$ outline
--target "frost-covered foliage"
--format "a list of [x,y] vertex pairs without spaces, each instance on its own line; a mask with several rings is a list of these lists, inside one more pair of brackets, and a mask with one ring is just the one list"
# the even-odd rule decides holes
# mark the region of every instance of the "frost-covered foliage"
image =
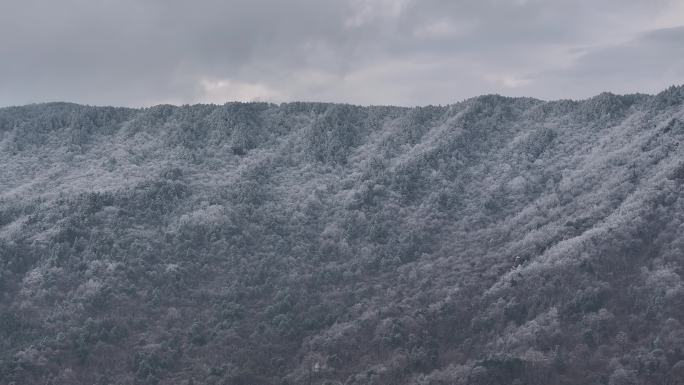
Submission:
[[306,103],[161,106],[144,109],[104,108],[60,103],[0,108],[0,384],[684,384],[684,147],[684,88],[678,87],[654,96],[603,94],[589,100],[545,102],[531,99],[484,96],[453,105],[415,108],[371,107]]

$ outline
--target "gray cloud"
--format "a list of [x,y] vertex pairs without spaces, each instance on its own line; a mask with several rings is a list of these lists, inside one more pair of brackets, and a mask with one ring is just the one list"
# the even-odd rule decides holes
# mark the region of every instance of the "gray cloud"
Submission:
[[5,0],[0,7],[0,105],[59,100],[84,103],[140,106],[161,103],[225,102],[231,100],[314,100],[374,104],[446,104],[486,92],[547,98],[584,97],[606,90],[616,92],[653,91],[681,81],[684,67],[681,43],[684,8],[678,0],[479,0],[207,0],[190,2],[177,0],[60,0]]
[[625,43],[589,48],[580,54],[572,67],[564,70],[540,73],[535,81],[536,85],[530,88],[530,92],[546,94],[550,97],[554,95],[553,91],[542,89],[541,84],[552,87],[569,96],[581,97],[588,92],[594,94],[607,89],[616,93],[657,92],[675,83],[684,81],[684,27],[653,30]]

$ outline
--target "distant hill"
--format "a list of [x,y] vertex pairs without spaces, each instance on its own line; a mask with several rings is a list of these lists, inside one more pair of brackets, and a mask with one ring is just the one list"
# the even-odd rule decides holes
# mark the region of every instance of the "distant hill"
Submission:
[[56,103],[0,108],[0,384],[305,384],[537,385],[558,384],[684,384],[684,145],[684,87],[673,87],[657,95],[601,95],[582,101],[545,101],[487,95],[452,105],[409,108],[308,103],[171,106],[131,109]]

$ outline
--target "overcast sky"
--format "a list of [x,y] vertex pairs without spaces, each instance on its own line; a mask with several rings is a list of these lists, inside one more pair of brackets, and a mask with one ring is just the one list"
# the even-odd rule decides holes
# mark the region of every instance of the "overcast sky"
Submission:
[[606,91],[617,93],[657,92],[671,85],[684,83],[684,0],[223,0],[0,0],[0,106],[49,101],[65,101],[101,105],[146,106],[162,103],[217,103],[257,100],[279,102],[296,100],[405,105],[448,104],[485,93],[553,99],[587,97]]

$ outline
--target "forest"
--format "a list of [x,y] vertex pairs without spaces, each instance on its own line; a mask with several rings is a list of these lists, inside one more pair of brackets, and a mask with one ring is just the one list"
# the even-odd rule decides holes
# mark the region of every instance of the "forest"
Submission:
[[367,385],[375,384],[458,385],[684,385],[684,198],[684,85],[653,95],[601,94],[590,99],[550,101],[487,95],[444,106],[398,107],[311,103],[229,103],[222,105],[162,105],[138,109],[52,103],[0,108],[0,384]]

